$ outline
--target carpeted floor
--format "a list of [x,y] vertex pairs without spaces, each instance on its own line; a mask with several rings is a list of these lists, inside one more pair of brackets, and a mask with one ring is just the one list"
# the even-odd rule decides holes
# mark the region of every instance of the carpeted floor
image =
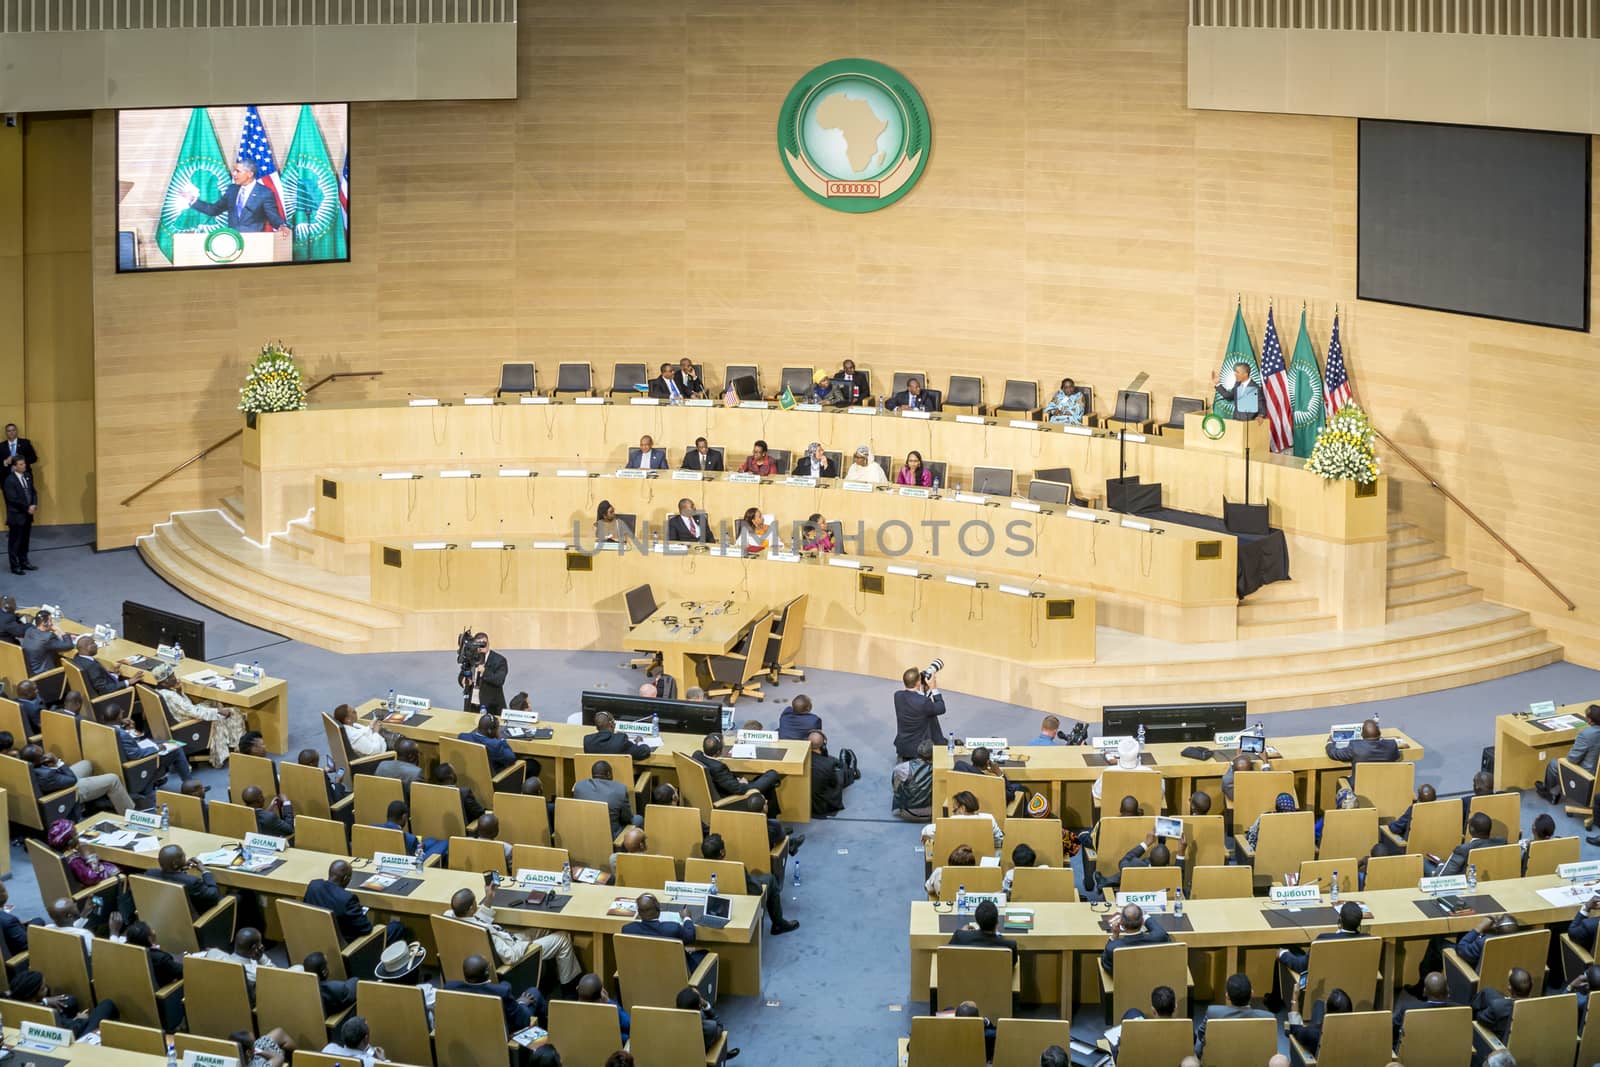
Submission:
[[[887,779],[893,759],[892,683],[852,674],[811,670],[806,681],[769,689],[769,703],[740,703],[739,717],[774,723],[783,704],[799,691],[811,695],[834,749],[853,747],[859,757],[864,779],[848,791],[844,815],[805,826],[807,841],[798,857],[802,883],[784,887],[786,914],[801,921],[801,930],[766,942],[763,996],[725,999],[719,1010],[745,1063],[886,1064],[920,1004],[908,1002],[908,905],[920,895],[923,859],[916,828],[889,817]],[[206,658],[219,663],[258,659],[269,673],[290,679],[291,750],[323,744],[315,713],[394,689],[449,701],[454,699],[454,656],[447,652],[345,656],[306,646],[221,616],[164,584],[131,549],[95,553],[89,527],[54,527],[35,531],[32,559],[42,568],[5,586],[20,604],[55,603],[71,619],[120,625],[121,602],[129,598],[206,620]],[[1444,795],[1468,790],[1483,747],[1492,743],[1494,716],[1546,698],[1564,702],[1600,696],[1600,672],[1560,663],[1505,679],[1433,694],[1332,709],[1269,716],[1268,734],[1320,733],[1328,723],[1381,713],[1384,724],[1402,727],[1427,748],[1417,774]],[[526,689],[541,712],[565,714],[582,688],[632,690],[640,681],[619,652],[502,651],[511,661],[507,692]],[[967,694],[949,694],[946,732],[1027,737],[1036,732],[1041,712]],[[43,911],[25,850],[13,843],[10,894],[19,916],[31,917]],[[1101,1029],[1098,1012],[1079,1012],[1073,1036],[1091,1040]],[[1530,791],[1523,796],[1523,826],[1549,807]],[[203,772],[218,797],[226,792],[225,773]],[[1556,811],[1559,833],[1581,832],[1581,827]],[[1585,858],[1600,857],[1600,850],[1584,845]]]

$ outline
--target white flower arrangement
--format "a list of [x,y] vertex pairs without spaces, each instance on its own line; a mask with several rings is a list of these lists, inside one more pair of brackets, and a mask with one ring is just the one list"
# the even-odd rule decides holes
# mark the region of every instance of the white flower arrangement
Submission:
[[1351,404],[1342,408],[1326,422],[1319,434],[1304,468],[1328,480],[1346,480],[1365,485],[1375,481],[1380,469],[1375,450],[1375,435],[1368,418],[1358,406]]
[[299,410],[306,408],[306,398],[300,370],[295,363],[292,351],[278,341],[263,345],[239,391],[240,396],[238,409],[249,414]]

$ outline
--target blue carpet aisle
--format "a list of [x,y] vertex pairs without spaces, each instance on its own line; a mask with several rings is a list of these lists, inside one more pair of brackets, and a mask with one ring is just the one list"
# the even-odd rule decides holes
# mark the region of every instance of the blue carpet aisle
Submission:
[[[892,682],[837,672],[809,671],[807,681],[767,689],[779,702],[739,704],[739,719],[758,718],[772,726],[787,697],[807,691],[824,721],[832,748],[853,747],[860,757],[863,780],[848,790],[844,815],[805,826],[808,839],[799,856],[803,884],[785,886],[787,914],[802,921],[800,931],[766,941],[762,998],[727,998],[719,1009],[747,1063],[888,1064],[897,1038],[909,1032],[909,1016],[927,1004],[905,1003],[909,970],[907,906],[920,892],[923,860],[916,828],[888,817],[888,776],[893,760]],[[455,697],[453,654],[446,652],[345,656],[310,647],[229,619],[185,597],[147,569],[133,549],[94,553],[91,527],[54,527],[35,530],[32,556],[41,569],[4,587],[24,605],[51,601],[77,621],[119,623],[121,602],[128,598],[205,619],[208,659],[221,663],[259,659],[270,674],[290,679],[291,751],[324,745],[316,713],[395,689],[449,702]],[[1492,743],[1494,716],[1538,700],[1574,701],[1600,695],[1600,673],[1563,663],[1511,677],[1430,695],[1266,717],[1269,734],[1317,733],[1331,723],[1381,713],[1384,723],[1403,728],[1426,747],[1417,780],[1435,782],[1441,795],[1467,791],[1484,746]],[[641,679],[617,652],[528,652],[502,649],[511,663],[507,693],[526,688],[541,712],[564,715],[585,687],[631,692]],[[946,732],[1034,736],[1041,713],[994,700],[950,693]],[[43,913],[36,883],[23,848],[12,848],[11,900],[24,918]],[[1098,1011],[1084,1011],[1074,1021],[1074,1037],[1091,1038],[1101,1030]],[[1530,791],[1523,795],[1523,828],[1549,807]],[[226,772],[201,774],[219,798],[226,792]],[[1581,825],[1555,812],[1560,833],[1581,833]],[[1600,858],[1600,850],[1584,845],[1584,858]]]

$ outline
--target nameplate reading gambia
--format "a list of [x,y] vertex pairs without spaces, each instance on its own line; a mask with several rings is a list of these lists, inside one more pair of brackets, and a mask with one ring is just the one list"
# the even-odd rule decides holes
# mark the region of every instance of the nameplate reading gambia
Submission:
[[380,852],[375,852],[373,858],[376,870],[385,873],[413,874],[416,870],[416,863],[414,857],[409,855]]

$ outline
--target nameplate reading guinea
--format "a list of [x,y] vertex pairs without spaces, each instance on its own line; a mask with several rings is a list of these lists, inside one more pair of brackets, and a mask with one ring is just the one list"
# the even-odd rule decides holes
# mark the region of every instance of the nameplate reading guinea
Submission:
[[158,812],[150,812],[136,811],[131,809],[124,812],[124,820],[130,827],[151,832],[159,833],[161,828],[161,820]]

